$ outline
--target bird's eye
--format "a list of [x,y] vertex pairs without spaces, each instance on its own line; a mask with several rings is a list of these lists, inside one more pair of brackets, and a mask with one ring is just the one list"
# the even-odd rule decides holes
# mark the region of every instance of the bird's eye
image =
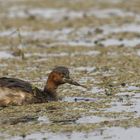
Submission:
[[60,75],[63,79],[64,75],[63,72],[62,74],[61,72]]

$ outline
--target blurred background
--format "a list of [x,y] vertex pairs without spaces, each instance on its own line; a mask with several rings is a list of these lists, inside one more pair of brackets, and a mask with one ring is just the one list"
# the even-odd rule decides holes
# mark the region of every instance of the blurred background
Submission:
[[136,140],[140,138],[139,129],[140,125],[139,110],[140,103],[139,99],[140,87],[140,0],[0,0],[0,77],[4,76],[20,78],[31,82],[38,87],[43,88],[48,75],[52,68],[59,65],[66,66],[70,69],[72,77],[81,83],[86,85],[90,88],[88,90],[78,87],[67,85],[62,86],[58,91],[59,95],[63,98],[61,102],[55,102],[38,105],[33,105],[18,107],[10,107],[0,110],[0,139],[42,139],[57,140],[62,139],[66,140],[105,139],[113,140],[118,139]]

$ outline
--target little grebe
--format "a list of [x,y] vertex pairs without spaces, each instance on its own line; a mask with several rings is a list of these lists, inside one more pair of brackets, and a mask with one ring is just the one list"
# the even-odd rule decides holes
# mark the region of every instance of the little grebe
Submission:
[[44,88],[44,90],[42,90],[36,87],[32,86],[29,82],[14,78],[8,78],[4,77],[0,78],[0,106],[17,105],[29,104],[36,103],[41,103],[46,102],[51,100],[54,101],[58,100],[56,89],[59,87],[57,86],[67,83],[79,86],[82,86],[75,81],[70,78],[68,68],[61,66],[58,67],[54,68],[50,74],[49,73],[48,79]]

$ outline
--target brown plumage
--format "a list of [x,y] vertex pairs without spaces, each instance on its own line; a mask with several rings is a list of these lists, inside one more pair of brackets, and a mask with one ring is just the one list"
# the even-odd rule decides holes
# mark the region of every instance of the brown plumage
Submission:
[[57,99],[58,101],[57,93],[56,91],[58,87],[59,86],[63,84],[67,83],[79,86],[83,86],[72,80],[69,75],[69,71],[68,68],[60,66],[55,68],[54,68],[50,74],[49,73],[48,79],[44,88],[44,90],[39,89],[39,88],[32,86],[29,82],[14,78],[8,78],[4,77],[0,78],[0,106],[19,105],[37,103],[41,103],[46,102],[52,100],[56,101]]

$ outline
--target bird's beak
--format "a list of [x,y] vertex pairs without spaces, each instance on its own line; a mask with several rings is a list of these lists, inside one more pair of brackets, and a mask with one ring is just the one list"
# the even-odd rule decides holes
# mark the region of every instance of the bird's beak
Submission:
[[65,78],[63,79],[65,83],[72,84],[70,85],[80,86],[86,88],[88,88],[84,85],[82,85],[75,81],[69,77],[70,78]]

